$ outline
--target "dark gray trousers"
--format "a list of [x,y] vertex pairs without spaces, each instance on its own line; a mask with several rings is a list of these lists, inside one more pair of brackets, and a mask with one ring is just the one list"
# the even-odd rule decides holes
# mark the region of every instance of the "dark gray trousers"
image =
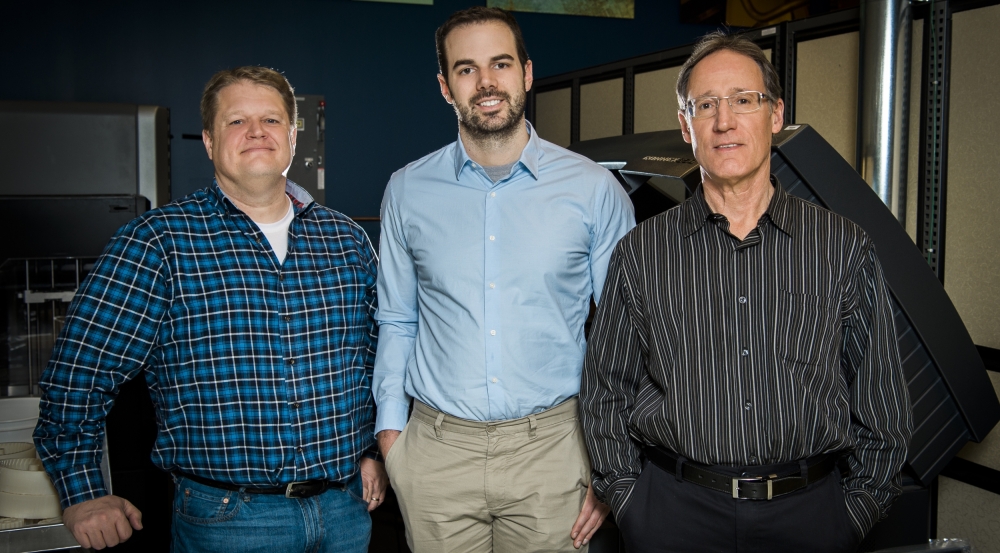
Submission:
[[678,479],[673,472],[667,472],[648,461],[633,490],[631,502],[617,522],[629,553],[854,553],[861,541],[848,516],[839,471],[835,471],[804,489],[769,500],[734,499],[728,494]]

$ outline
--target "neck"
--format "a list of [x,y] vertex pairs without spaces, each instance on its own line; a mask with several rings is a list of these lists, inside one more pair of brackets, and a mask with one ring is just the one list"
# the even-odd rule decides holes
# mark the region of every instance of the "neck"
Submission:
[[289,203],[285,191],[286,178],[282,175],[277,181],[272,177],[265,179],[246,179],[236,183],[216,173],[216,179],[221,189],[237,208],[244,212],[256,223],[263,224],[272,223],[280,220],[287,212]]
[[514,126],[507,132],[487,133],[473,132],[460,123],[459,128],[460,135],[467,154],[472,160],[483,166],[496,166],[508,164],[517,161],[530,138],[523,117],[519,124]]
[[730,232],[742,240],[756,226],[759,219],[766,211],[775,188],[770,184],[769,164],[765,164],[762,170],[746,178],[734,182],[712,179],[710,175],[703,172],[703,189],[706,202],[713,212],[724,215],[730,223]]

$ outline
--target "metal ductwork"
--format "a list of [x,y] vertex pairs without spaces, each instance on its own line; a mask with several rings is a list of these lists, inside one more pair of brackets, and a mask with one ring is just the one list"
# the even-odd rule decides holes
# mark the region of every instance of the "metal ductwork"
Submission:
[[858,170],[900,222],[904,222],[906,207],[906,179],[908,135],[909,75],[912,16],[909,0],[863,0],[861,8],[861,52],[862,86],[860,102],[859,149]]

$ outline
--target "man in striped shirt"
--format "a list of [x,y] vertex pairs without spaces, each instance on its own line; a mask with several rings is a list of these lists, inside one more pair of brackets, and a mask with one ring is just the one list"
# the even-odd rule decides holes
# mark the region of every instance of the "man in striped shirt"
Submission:
[[611,505],[630,551],[852,552],[900,492],[900,474],[911,429],[909,401],[902,375],[888,293],[871,240],[859,227],[842,217],[787,194],[770,174],[771,136],[783,127],[783,103],[776,73],[760,48],[746,39],[715,32],[701,40],[681,70],[677,86],[681,129],[701,166],[702,186],[684,204],[644,222],[620,241],[615,250],[589,342],[581,393],[581,413],[594,473],[594,489]]
[[371,523],[368,512],[378,505],[387,482],[373,439],[374,407],[370,386],[375,355],[376,257],[363,230],[345,216],[315,203],[305,190],[283,177],[295,153],[296,107],[293,90],[283,75],[264,67],[243,67],[216,73],[202,95],[203,140],[216,171],[214,185],[134,219],[114,236],[70,305],[66,322],[41,381],[42,397],[35,439],[42,459],[63,503],[65,524],[83,547],[99,549],[120,543],[141,527],[141,513],[125,499],[107,494],[100,470],[105,418],[122,383],[133,378],[145,379],[156,409],[158,428],[152,462],[175,477],[171,549],[175,551],[367,551]]

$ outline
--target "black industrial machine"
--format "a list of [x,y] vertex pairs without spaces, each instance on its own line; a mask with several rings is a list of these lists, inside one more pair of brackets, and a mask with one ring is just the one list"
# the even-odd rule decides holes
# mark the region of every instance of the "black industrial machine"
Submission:
[[[72,297],[113,233],[131,219],[170,200],[169,115],[167,108],[141,105],[37,102],[0,102],[0,124],[12,131],[0,136],[0,228],[6,240],[0,241],[0,407],[34,404],[33,417],[37,417],[38,380],[46,365]],[[124,385],[107,420],[105,476],[116,495],[127,498],[143,512],[145,529],[115,550],[166,551],[169,538],[171,479],[152,465],[149,455],[156,435],[155,416],[145,382],[140,378]],[[63,548],[57,527],[10,530],[0,538],[13,552]],[[24,422],[18,441],[29,439],[33,421]]]
[[297,133],[295,155],[291,166],[286,174],[288,178],[305,189],[318,204],[325,205],[325,99],[319,95],[295,95],[298,114],[296,123]]
[[[924,543],[933,536],[932,485],[939,473],[968,441],[981,441],[1000,419],[1000,406],[980,355],[944,289],[898,221],[859,174],[809,125],[789,125],[773,137],[771,170],[788,192],[835,212],[859,224],[873,239],[892,298],[899,349],[913,409],[914,430],[907,462],[903,472],[904,491],[891,510],[888,518],[877,524],[861,546],[862,551]],[[569,148],[611,169],[629,193],[635,207],[637,223],[682,202],[700,183],[700,171],[689,144],[684,142],[679,130],[629,135],[579,142]]]

